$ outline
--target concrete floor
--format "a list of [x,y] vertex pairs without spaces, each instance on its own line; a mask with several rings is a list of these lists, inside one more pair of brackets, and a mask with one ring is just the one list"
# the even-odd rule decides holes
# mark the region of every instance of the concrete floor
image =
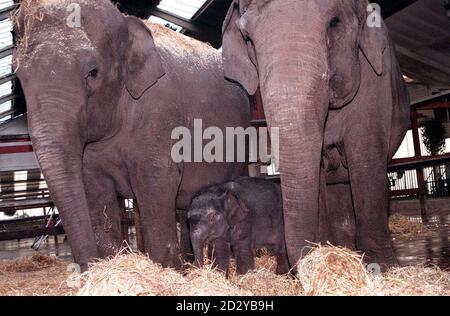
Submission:
[[[0,242],[0,260],[11,260],[26,256],[31,256],[37,252],[31,248],[31,247],[35,239],[22,239],[24,240],[6,241]],[[71,251],[68,242],[64,240],[64,235],[58,237],[58,243],[55,243],[55,240],[53,236],[49,237],[45,243],[41,247],[39,251],[42,254],[52,256],[57,256],[64,260],[72,261]]]
[[[422,237],[415,238],[411,240],[398,239],[394,239],[394,248],[398,259],[401,265],[431,264],[436,265],[443,269],[450,271],[450,212],[443,213],[429,216],[429,222],[428,226],[431,231],[429,235]],[[419,221],[421,220],[420,216],[413,216],[409,219]]]

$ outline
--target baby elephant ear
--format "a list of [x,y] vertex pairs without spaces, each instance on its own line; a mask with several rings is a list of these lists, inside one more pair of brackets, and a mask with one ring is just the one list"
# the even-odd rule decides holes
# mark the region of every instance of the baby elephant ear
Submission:
[[130,16],[125,18],[128,25],[129,41],[127,49],[126,58],[127,71],[126,72],[126,87],[134,99],[138,99],[163,76],[165,75],[160,56],[156,48],[153,37],[150,30],[147,27],[140,19]]
[[247,219],[250,213],[249,209],[247,207],[239,197],[233,192],[228,191],[227,196],[226,195],[225,210],[226,216],[228,224],[232,227],[241,222]]

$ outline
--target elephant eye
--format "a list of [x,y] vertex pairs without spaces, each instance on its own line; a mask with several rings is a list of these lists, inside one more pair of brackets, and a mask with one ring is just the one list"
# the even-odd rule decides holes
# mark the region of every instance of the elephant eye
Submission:
[[91,70],[88,75],[91,78],[96,79],[98,75],[98,68],[95,68]]
[[335,28],[340,24],[341,20],[339,17],[332,17],[334,18],[330,21],[329,26],[331,28]]

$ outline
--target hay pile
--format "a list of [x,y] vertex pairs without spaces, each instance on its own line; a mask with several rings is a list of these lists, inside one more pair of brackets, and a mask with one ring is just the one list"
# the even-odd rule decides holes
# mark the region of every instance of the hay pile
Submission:
[[50,257],[39,254],[30,257],[24,257],[14,261],[0,261],[0,295],[23,296],[32,296],[55,295],[61,296],[74,294],[74,290],[68,287],[66,282],[70,274],[67,269],[68,263],[60,260],[54,257]]
[[298,263],[299,278],[304,287],[306,295],[315,296],[435,296],[450,296],[450,273],[443,271],[436,267],[425,267],[421,266],[392,268],[384,274],[370,273],[363,262],[363,256],[347,249],[328,245],[324,247],[318,244],[316,249]]
[[[361,255],[342,248],[318,245],[310,254],[300,261],[298,267],[299,279],[274,275],[275,259],[266,255],[256,259],[256,270],[244,276],[237,276],[233,271],[228,279],[221,273],[208,266],[202,269],[190,268],[182,274],[171,269],[166,269],[152,262],[144,255],[122,250],[116,257],[100,261],[92,265],[89,271],[80,276],[80,288],[71,288],[67,286],[67,263],[52,259],[50,268],[46,265],[42,270],[31,272],[16,272],[4,267],[22,266],[11,262],[0,264],[0,295],[109,295],[118,296],[133,295],[178,295],[189,296],[202,295],[263,296],[330,295],[450,295],[450,274],[437,268],[413,267],[395,268],[382,275],[373,275],[366,270]],[[19,259],[26,263],[28,259]]]
[[[224,274],[213,269],[211,265],[207,265],[202,269],[190,268],[183,275],[171,269],[165,269],[158,265],[153,263],[144,255],[123,250],[119,255],[113,258],[100,261],[92,265],[89,271],[82,275],[82,287],[76,295],[135,295],[140,296],[144,295],[185,296],[231,296],[276,295],[295,295],[301,293],[301,285],[291,278],[276,275],[268,269],[274,266],[274,260],[267,256],[257,259],[257,270],[244,276],[236,276],[234,272],[230,272],[230,279],[226,278]],[[230,270],[234,270],[234,266]]]
[[430,228],[425,225],[421,220],[417,221],[410,220],[411,218],[397,214],[393,214],[389,219],[389,228],[392,235],[397,238],[408,239],[413,239],[422,236],[428,236],[431,232]]

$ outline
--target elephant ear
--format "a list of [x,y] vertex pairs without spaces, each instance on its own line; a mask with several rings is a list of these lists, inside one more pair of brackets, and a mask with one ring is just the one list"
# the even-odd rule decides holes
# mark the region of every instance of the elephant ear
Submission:
[[[361,29],[359,45],[362,52],[369,63],[377,75],[382,75],[383,71],[383,55],[388,45],[388,40],[386,27],[383,21],[381,21],[381,16],[380,19],[381,25],[377,26],[368,26],[367,19],[367,15],[365,15],[366,18],[363,19]],[[360,1],[364,3],[364,1]]]
[[225,209],[227,221],[230,227],[233,227],[242,222],[246,220],[250,214],[250,211],[240,198],[234,192],[228,191],[225,203]]
[[165,72],[161,62],[161,58],[156,48],[151,32],[141,20],[130,16],[125,18],[128,26],[129,42],[126,53],[126,85],[127,89],[134,99],[138,99],[151,87],[158,82],[159,79],[165,75]]
[[255,94],[259,85],[258,73],[256,68],[249,56],[249,49],[248,44],[241,32],[239,26],[240,15],[239,0],[234,0],[229,10],[223,26],[223,43],[222,52],[225,77],[230,80],[238,83],[251,95]]

